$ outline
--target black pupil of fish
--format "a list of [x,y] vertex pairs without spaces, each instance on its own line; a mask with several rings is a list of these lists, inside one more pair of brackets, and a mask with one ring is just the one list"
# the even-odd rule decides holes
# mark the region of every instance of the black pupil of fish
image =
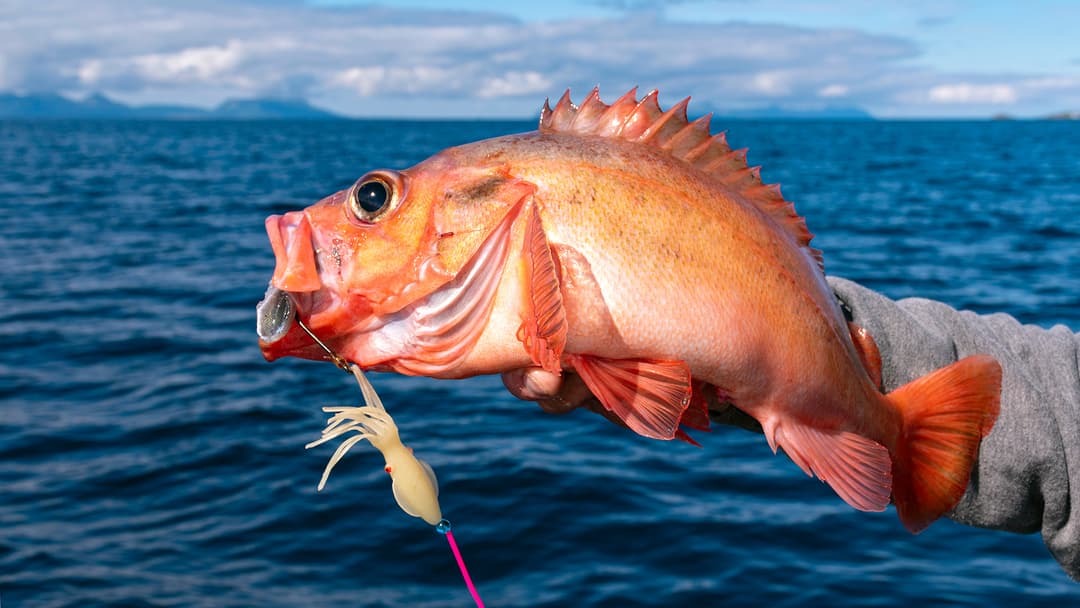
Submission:
[[356,201],[360,208],[369,213],[373,213],[379,211],[387,202],[389,198],[389,193],[386,185],[378,181],[369,181],[360,185],[357,189],[355,195]]

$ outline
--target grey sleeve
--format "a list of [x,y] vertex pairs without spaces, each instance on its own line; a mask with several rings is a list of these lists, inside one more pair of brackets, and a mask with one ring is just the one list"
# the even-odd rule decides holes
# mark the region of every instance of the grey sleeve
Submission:
[[996,357],[1003,367],[1001,410],[995,427],[983,441],[967,492],[948,517],[963,524],[1022,533],[1041,531],[1045,544],[1069,575],[1080,582],[1080,361],[1080,336],[1062,325],[1048,329],[1022,324],[1006,314],[980,315],[956,310],[938,302],[915,298],[893,301],[849,281],[830,276],[829,283],[841,301],[851,309],[854,322],[868,330],[877,343],[883,360],[882,379],[886,392],[966,356],[983,352]]

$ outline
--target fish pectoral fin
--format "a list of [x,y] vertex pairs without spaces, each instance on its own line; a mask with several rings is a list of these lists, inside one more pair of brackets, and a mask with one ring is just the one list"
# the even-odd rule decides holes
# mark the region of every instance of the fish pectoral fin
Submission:
[[524,314],[517,336],[537,366],[556,374],[561,373],[561,359],[566,342],[567,324],[555,258],[542,227],[538,209],[534,203],[527,223],[522,258],[528,292]]
[[606,410],[614,415],[629,428],[639,434],[651,438],[669,440],[676,437],[680,421],[691,400],[691,380],[689,368],[684,362],[649,359],[609,359],[584,355],[570,355],[571,363],[584,382]]
[[786,419],[776,429],[772,444],[782,447],[787,455],[808,475],[815,475],[830,486],[846,503],[861,511],[884,511],[889,504],[892,490],[892,462],[887,447],[854,433],[826,431]]

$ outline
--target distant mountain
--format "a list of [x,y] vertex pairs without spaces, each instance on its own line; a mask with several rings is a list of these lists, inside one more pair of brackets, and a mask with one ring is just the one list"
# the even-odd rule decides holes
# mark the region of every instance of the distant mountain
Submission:
[[0,94],[0,118],[52,118],[61,117],[82,118],[94,116],[111,117],[117,115],[115,105],[102,96],[93,96],[82,102],[78,102],[55,94],[26,95]]
[[216,120],[334,119],[340,116],[312,106],[302,99],[251,99],[229,100],[210,110],[195,107],[166,105],[130,106],[113,100],[101,94],[94,94],[82,100],[74,100],[55,94],[43,94],[21,95],[0,93],[0,119],[116,119]]
[[814,109],[805,109],[787,108],[776,105],[734,110],[716,109],[712,110],[717,117],[723,119],[750,120],[874,120],[873,116],[865,110],[854,106],[826,106]]
[[224,102],[209,113],[213,118],[234,119],[328,119],[341,118],[337,115],[313,106],[302,99],[231,99]]
[[1080,120],[1080,112],[1075,112],[1064,111],[1052,114],[1046,117],[1046,119],[1051,120]]

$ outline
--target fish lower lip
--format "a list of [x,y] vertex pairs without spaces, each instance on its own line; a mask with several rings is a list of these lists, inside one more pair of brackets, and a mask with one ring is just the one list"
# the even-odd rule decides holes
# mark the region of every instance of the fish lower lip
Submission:
[[268,344],[275,343],[285,337],[289,332],[296,314],[296,306],[290,294],[271,285],[267,290],[263,298],[256,307],[258,338]]

